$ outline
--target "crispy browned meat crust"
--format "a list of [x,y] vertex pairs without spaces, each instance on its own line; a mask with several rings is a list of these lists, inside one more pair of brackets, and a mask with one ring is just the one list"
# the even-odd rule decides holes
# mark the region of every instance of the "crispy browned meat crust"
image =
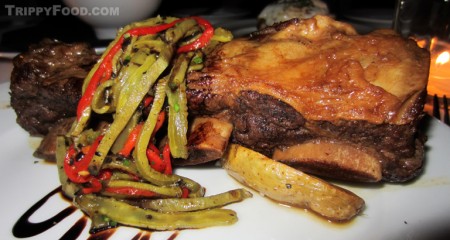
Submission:
[[17,115],[17,123],[32,135],[46,135],[51,127],[59,121],[65,118],[75,116],[77,103],[81,96],[81,88],[85,77],[98,58],[94,50],[85,43],[65,43],[49,39],[45,39],[39,43],[30,46],[28,51],[21,54],[14,58],[13,62],[14,66],[11,76],[10,95],[11,93],[11,105]]
[[225,118],[234,123],[233,141],[271,155],[276,148],[283,148],[315,139],[338,139],[352,144],[358,151],[366,149],[368,154],[375,152],[382,168],[383,179],[387,181],[406,181],[419,174],[422,166],[424,140],[418,136],[418,125],[423,114],[429,64],[429,53],[416,45],[414,41],[404,39],[390,30],[379,30],[366,35],[358,35],[351,26],[323,16],[318,16],[305,20],[291,20],[255,33],[248,38],[237,39],[218,48],[208,57],[205,69],[188,75],[188,94],[190,112],[197,115],[213,115]]

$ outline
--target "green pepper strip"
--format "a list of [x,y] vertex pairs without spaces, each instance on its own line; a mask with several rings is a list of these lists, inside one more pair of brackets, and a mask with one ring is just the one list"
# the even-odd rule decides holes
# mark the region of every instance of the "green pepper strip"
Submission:
[[[152,26],[135,27],[123,33],[108,52],[104,56],[99,66],[95,71],[82,97],[79,102],[77,109],[77,118],[79,122],[82,116],[90,115],[90,111],[89,107],[96,88],[102,80],[107,80],[111,77],[112,67],[111,62],[116,54],[122,47],[125,37],[123,36],[139,36],[159,33],[172,27],[176,24],[190,18],[181,18],[169,23]],[[190,17],[196,20],[198,24],[204,27],[204,32],[197,40],[190,44],[185,45],[179,48],[177,52],[186,52],[200,48],[206,45],[212,37],[214,33],[214,30],[211,24],[205,19],[198,17]]]
[[173,197],[177,198],[181,196],[182,192],[180,188],[176,186],[157,186],[147,183],[131,181],[119,180],[111,180],[107,185],[107,187],[132,187],[132,188],[144,190],[153,192],[159,195],[169,197]]
[[171,153],[174,158],[181,158],[186,159],[188,156],[187,141],[188,119],[187,99],[186,94],[186,87],[184,77],[186,73],[189,61],[188,59],[185,59],[183,66],[179,68],[177,72],[173,72],[174,75],[178,75],[180,74],[183,76],[181,82],[176,84],[179,85],[174,92],[169,86],[167,89],[167,96],[169,105],[168,128],[168,137]]
[[98,64],[92,69],[93,75],[91,72],[86,79],[90,79],[85,89],[77,107],[77,122],[72,131],[72,135],[78,135],[83,129],[91,115],[91,102],[97,87],[100,83],[110,78],[112,71],[112,61],[114,57],[121,48],[125,38],[124,36],[139,36],[153,34],[160,32],[172,27],[177,23],[185,19],[178,19],[169,23],[152,26],[137,27],[126,31],[117,39],[112,43],[112,47],[104,53],[102,58]]
[[105,113],[112,112],[114,109],[111,102],[105,102],[105,99],[109,100],[110,97],[106,95],[111,93],[111,89],[114,85],[114,81],[112,80],[107,80],[100,84],[94,94],[92,100],[91,105],[91,109],[95,112],[99,114],[103,114]]
[[220,207],[233,203],[241,201],[252,196],[250,192],[244,189],[235,189],[222,193],[206,197],[186,198],[176,198],[158,199],[146,201],[143,201],[140,206],[146,209],[149,209],[161,212],[176,212],[195,211]]
[[129,175],[137,176],[138,174],[138,172],[134,163],[135,162],[127,159],[119,160],[116,158],[114,158],[110,161],[106,163],[105,163],[103,167],[106,169],[116,170],[127,173]]
[[155,197],[159,197],[160,195],[152,191],[140,189],[132,187],[108,187],[103,191],[107,194],[105,195],[114,194],[114,196],[121,195],[128,198],[131,197],[144,198]]
[[[95,90],[99,83],[101,79],[107,80],[111,76],[112,68],[111,62],[116,54],[122,47],[123,41],[124,43],[125,36],[139,36],[146,35],[155,34],[168,29],[172,27],[179,22],[187,20],[189,18],[183,18],[175,20],[169,23],[152,26],[147,26],[137,27],[130,29],[123,33],[117,40],[112,47],[104,56],[99,66],[96,70],[89,83],[78,105],[77,112],[77,116],[79,120],[83,114],[85,110],[89,105]],[[199,17],[192,17],[201,25],[207,29],[212,28],[211,24],[207,21]],[[197,48],[202,45],[192,43]],[[193,47],[186,46],[185,48],[189,49]],[[107,74],[104,75],[105,71]],[[201,41],[204,42],[205,40]]]
[[157,122],[158,116],[164,104],[165,98],[165,89],[167,84],[167,80],[168,79],[164,78],[159,80],[156,86],[155,99],[154,97],[153,105],[147,118],[143,126],[143,130],[138,137],[135,147],[135,151],[133,152],[136,163],[137,168],[141,176],[148,181],[158,186],[175,184],[181,180],[180,176],[174,175],[169,175],[163,174],[157,171],[150,167],[146,153],[148,146]]
[[146,210],[126,203],[122,201],[115,200],[111,198],[97,196],[90,194],[77,196],[74,200],[74,204],[81,209],[92,218],[94,218],[98,215],[104,215],[113,221],[126,225],[155,230],[170,230],[183,229],[202,228],[221,225],[231,225],[237,221],[237,217],[234,211],[226,209],[217,209],[203,210],[192,212],[184,212],[162,213],[151,210]]
[[191,53],[183,54],[179,54],[176,59],[174,65],[174,67],[170,76],[168,84],[169,88],[173,91],[177,89],[180,84],[184,83],[185,76],[191,59],[194,55],[194,53],[190,52]]
[[177,185],[182,184],[188,188],[194,196],[202,196],[204,193],[204,189],[196,182],[190,179],[173,174],[167,174],[161,173],[150,167],[146,152],[151,138],[156,125],[165,100],[165,94],[167,82],[167,77],[159,80],[156,86],[155,98],[154,98],[152,107],[146,121],[144,122],[143,129],[138,138],[135,146],[135,150],[133,153],[137,169],[142,177],[149,182],[158,186],[171,185]]
[[105,138],[101,142],[93,159],[89,167],[89,171],[95,175],[99,171],[104,160],[114,142],[125,126],[151,87],[164,70],[165,70],[169,63],[171,49],[167,48],[166,53],[161,52],[159,57],[153,64],[153,61],[147,61],[130,77],[129,81],[132,86],[124,88],[120,95],[114,121],[105,134]]
[[[80,190],[79,186],[69,180],[64,168],[65,159],[68,152],[66,145],[65,140],[63,136],[58,136],[56,140],[56,164],[57,164],[59,180],[61,184],[63,192],[67,197],[72,198],[76,195],[74,194]],[[70,156],[73,153],[69,153]],[[76,152],[73,149],[74,153]]]

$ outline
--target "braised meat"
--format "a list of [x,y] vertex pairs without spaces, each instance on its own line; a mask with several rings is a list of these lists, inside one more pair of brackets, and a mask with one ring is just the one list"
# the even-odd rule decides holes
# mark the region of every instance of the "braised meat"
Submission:
[[[188,75],[188,96],[190,113],[199,116],[212,116],[228,120],[234,125],[232,141],[274,157],[281,156],[279,160],[306,171],[331,177],[365,181],[384,181],[398,182],[407,181],[421,172],[424,155],[424,139],[418,132],[418,125],[423,114],[429,64],[429,53],[416,45],[414,41],[404,39],[390,30],[378,30],[366,35],[358,35],[351,26],[323,16],[318,16],[305,20],[290,20],[254,33],[248,38],[236,39],[219,47],[207,58],[204,70]],[[333,162],[337,157],[326,157],[322,154],[303,156],[281,154],[290,148],[312,143],[316,144],[318,153],[326,149],[330,155],[339,156],[342,144],[348,147],[348,154],[342,156],[339,163]],[[369,176],[362,172],[354,171],[355,161],[361,151],[377,161],[379,168],[371,168],[375,173]],[[343,168],[334,168],[343,161]]]
[[13,63],[14,67],[11,76],[10,95],[11,93],[11,105],[17,115],[17,123],[32,135],[39,136],[46,135],[49,128],[62,119],[75,116],[76,108],[78,101],[81,96],[81,88],[85,77],[98,58],[94,50],[84,43],[77,43],[69,44],[47,39],[39,43],[31,46],[27,52],[21,54],[14,58]]

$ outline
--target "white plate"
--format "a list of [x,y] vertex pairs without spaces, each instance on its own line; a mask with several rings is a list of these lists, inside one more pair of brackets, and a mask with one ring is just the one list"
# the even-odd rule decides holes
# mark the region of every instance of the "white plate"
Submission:
[[[157,232],[149,234],[151,239],[168,239],[172,236],[175,240],[196,239],[259,239],[284,240],[315,239],[436,239],[450,233],[450,149],[448,143],[450,136],[450,129],[438,121],[429,119],[429,124],[425,172],[415,181],[408,184],[352,185],[342,185],[365,199],[367,206],[363,213],[350,223],[340,225],[329,223],[304,210],[294,209],[279,205],[257,194],[251,199],[226,207],[237,211],[239,220],[236,224],[226,227],[215,227],[198,230],[184,230],[176,232]],[[12,229],[17,220],[34,204],[59,186],[55,165],[33,158],[32,153],[39,140],[32,138],[15,123],[15,113],[9,106],[9,82],[2,82],[0,86],[0,139],[0,177],[2,196],[0,200],[0,235],[2,239],[13,239]],[[194,179],[207,188],[207,196],[242,186],[236,182],[221,169],[211,167],[201,168],[179,169],[177,173]],[[30,219],[31,222],[41,222],[55,215],[70,204],[56,195],[48,200]],[[32,239],[58,239],[84,215],[78,210],[57,224],[43,233],[35,236]],[[120,227],[109,239],[132,239],[140,230],[124,227]],[[85,239],[89,237],[86,227],[82,232],[79,239]]]

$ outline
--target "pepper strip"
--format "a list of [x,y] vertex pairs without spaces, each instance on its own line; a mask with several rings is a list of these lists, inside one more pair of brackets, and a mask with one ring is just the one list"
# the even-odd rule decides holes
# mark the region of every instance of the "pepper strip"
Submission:
[[178,212],[195,211],[220,207],[233,203],[241,201],[248,198],[252,197],[252,193],[244,189],[235,189],[226,192],[206,197],[182,198],[177,198],[157,199],[149,201],[144,201],[140,204],[143,208],[150,209],[161,212]]
[[139,197],[137,198],[146,197],[155,197],[160,196],[160,195],[154,192],[146,190],[130,187],[109,187],[105,188],[104,192],[109,193],[115,194],[122,195],[126,197]]
[[[78,104],[77,109],[77,122],[72,131],[71,130],[73,136],[80,134],[91,115],[91,108],[90,106],[97,86],[104,81],[110,78],[112,71],[112,61],[119,50],[122,49],[122,45],[126,36],[139,36],[153,34],[169,29],[179,22],[186,20],[187,18],[181,18],[173,21],[169,23],[153,26],[135,27],[124,32],[116,41],[112,43],[112,47],[104,54],[99,65],[95,66],[93,70],[94,72],[87,86],[83,91],[83,95]],[[178,53],[190,51],[203,47],[209,42],[214,34],[214,29],[208,21],[199,17],[191,17],[200,25],[204,28],[204,31],[200,37],[192,43],[184,45],[178,49]],[[89,79],[89,75],[87,79]]]
[[198,24],[203,28],[203,32],[200,37],[193,42],[189,44],[184,45],[178,48],[177,53],[181,53],[195,50],[203,47],[207,45],[213,36],[214,34],[214,29],[211,24],[211,23],[204,19],[200,17],[195,16],[190,18],[195,19]]
[[175,186],[156,186],[148,183],[132,181],[118,180],[111,180],[107,185],[107,187],[132,187],[132,188],[144,190],[153,192],[159,195],[169,197],[179,197],[183,194],[180,188]]
[[172,166],[170,153],[170,149],[169,144],[165,144],[163,151],[163,161],[165,164],[164,174],[172,174]]
[[119,50],[121,49],[126,35],[133,36],[139,36],[159,33],[160,32],[172,27],[177,23],[184,19],[179,19],[170,23],[151,26],[138,27],[128,30],[122,34],[112,47],[104,56],[98,68],[97,68],[81,98],[77,108],[77,117],[79,121],[81,117],[85,112],[86,108],[89,106],[95,91],[101,80],[106,80],[110,78],[112,69],[112,65],[111,64],[112,60]]
[[77,106],[77,123],[71,131],[73,136],[80,134],[91,115],[91,109],[90,105],[96,89],[101,82],[109,79],[112,72],[112,60],[119,50],[121,50],[125,37],[123,36],[138,36],[151,34],[155,34],[172,27],[177,23],[184,19],[178,19],[169,23],[152,26],[143,26],[127,30],[117,39],[111,43],[111,47],[105,52],[99,62],[92,70],[89,74],[86,79],[90,79],[85,88],[83,85],[83,94]]
[[150,138],[154,138],[155,135],[162,126],[165,120],[165,115],[166,117],[165,111],[161,111],[158,115],[157,120],[155,127],[155,129],[153,130],[152,137]]
[[234,223],[238,220],[235,212],[227,209],[215,209],[203,210],[192,212],[184,212],[162,213],[156,211],[143,209],[112,198],[96,196],[92,194],[76,196],[73,203],[93,219],[100,215],[106,216],[113,221],[127,225],[137,227],[155,230],[170,230],[183,229],[202,228],[221,225],[230,225]]
[[[96,88],[101,82],[110,78],[112,70],[111,62],[114,57],[121,48],[125,38],[124,36],[139,36],[159,33],[172,27],[176,24],[190,18],[181,18],[169,23],[151,26],[136,27],[128,30],[121,35],[111,48],[104,56],[99,66],[95,71],[77,107],[77,119],[79,120],[83,115],[87,115],[88,109]],[[200,26],[204,27],[204,31],[198,39],[192,43],[184,45],[178,49],[178,53],[190,51],[203,47],[209,42],[214,34],[214,29],[208,21],[199,17],[192,17]]]
[[73,150],[70,150],[74,152],[69,153],[68,148],[66,145],[65,138],[62,136],[58,136],[56,139],[56,161],[58,172],[59,180],[61,184],[63,193],[72,200],[75,195],[75,193],[79,191],[79,186],[68,179],[68,177],[65,171],[65,167],[66,155],[70,162],[70,158],[76,153],[73,148]]
[[177,184],[181,179],[181,177],[174,175],[166,175],[157,171],[150,167],[146,153],[153,131],[154,131],[158,116],[161,111],[163,107],[166,95],[165,94],[165,89],[167,84],[167,80],[168,79],[164,78],[159,80],[156,86],[155,96],[152,107],[148,116],[143,126],[143,130],[140,134],[137,141],[133,154],[136,162],[136,166],[141,176],[146,180],[154,184],[159,186]]
[[158,153],[153,150],[149,148],[148,150],[147,148],[146,154],[152,168],[159,172],[164,172],[166,167],[165,164],[161,158]]
[[185,187],[181,187],[182,193],[181,198],[187,198],[189,197],[189,193],[190,193],[189,189]]
[[121,172],[127,173],[129,175],[137,176],[138,174],[138,172],[135,165],[133,161],[127,159],[119,160],[116,158],[112,158],[110,162],[105,163],[103,167],[106,169],[117,170]]
[[151,87],[156,81],[161,74],[167,67],[169,63],[171,49],[167,49],[166,55],[162,52],[157,60],[153,64],[150,60],[140,67],[138,72],[129,77],[134,86],[124,89],[125,91],[121,92],[114,121],[105,134],[105,138],[100,144],[96,154],[90,164],[89,169],[94,175],[100,170],[102,164],[112,145],[131,117]]
[[151,183],[159,186],[184,184],[190,191],[192,196],[203,196],[205,190],[198,183],[188,178],[179,176],[174,174],[172,175],[168,175],[157,171],[150,167],[146,153],[153,131],[154,131],[158,116],[163,106],[165,98],[165,92],[167,84],[167,78],[163,78],[158,81],[156,88],[154,102],[146,121],[145,122],[143,128],[138,138],[133,154],[137,168],[141,176],[146,180]]
[[[188,120],[188,112],[187,105],[186,88],[184,76],[182,82],[178,83],[178,87],[174,91],[169,87],[166,88],[167,96],[169,105],[168,126],[168,137],[171,153],[174,158],[181,158],[186,159],[188,156],[187,142]],[[172,74],[177,75],[182,72],[183,76],[186,74],[188,60],[186,58],[186,63],[185,68],[179,68],[177,72],[173,72]]]
[[[96,112],[98,114],[103,114],[114,111],[115,109],[113,105],[113,101],[109,101],[110,99],[111,90],[114,85],[114,81],[112,80],[106,80],[98,86],[96,91],[95,92],[91,101],[91,105],[90,106],[92,111]],[[107,99],[107,101],[104,100]]]
[[134,149],[137,138],[142,128],[143,124],[144,123],[139,123],[141,124],[136,125],[130,133],[123,147],[118,153],[119,154],[123,156],[128,157],[133,149]]
[[102,188],[102,184],[99,179],[95,178],[91,176],[89,177],[91,177],[89,181],[90,187],[86,187],[82,188],[82,192],[83,194],[87,194],[99,192]]
[[78,160],[79,159],[75,159],[77,152],[72,144],[66,154],[64,162],[64,169],[67,176],[72,182],[77,183],[84,183],[90,180],[89,176],[88,167],[92,159],[96,152],[96,150],[101,140],[103,139],[103,135],[99,135],[94,141],[89,148],[87,154],[82,157]]

